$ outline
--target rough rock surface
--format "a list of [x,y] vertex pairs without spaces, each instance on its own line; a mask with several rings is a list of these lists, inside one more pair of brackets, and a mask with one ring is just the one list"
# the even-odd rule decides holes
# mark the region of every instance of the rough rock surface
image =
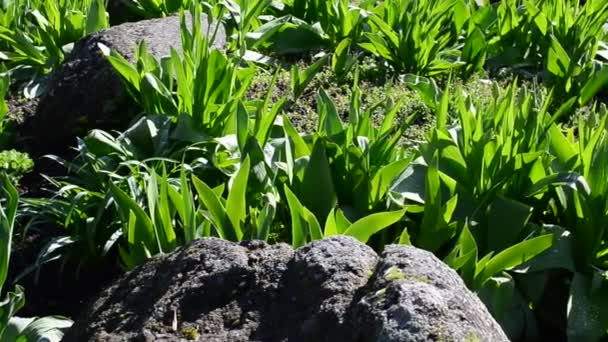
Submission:
[[[87,36],[77,42],[61,68],[51,75],[47,84],[47,92],[40,98],[35,114],[27,118],[23,130],[31,137],[44,137],[44,139],[26,141],[26,150],[36,155],[49,153],[60,154],[69,146],[75,146],[74,136],[83,136],[92,128],[123,130],[134,115],[137,108],[127,94],[119,77],[104,57],[98,46],[101,43],[115,50],[131,62],[134,62],[134,50],[141,40],[146,40],[148,51],[157,58],[168,55],[171,47],[181,50],[180,20],[178,14],[169,17],[122,24]],[[213,45],[222,49],[226,42],[225,32],[220,25]],[[201,16],[202,27],[207,28],[208,24],[205,16]],[[212,34],[215,30],[215,24],[209,29]]]
[[409,246],[390,245],[386,248],[377,267],[374,275],[365,291],[365,295],[357,302],[353,317],[357,324],[368,328],[361,330],[360,339],[367,341],[503,341],[507,338],[476,295],[467,290],[461,278],[452,270],[429,252]]
[[388,246],[380,258],[371,248],[349,237],[337,236],[312,243],[295,251],[285,244],[270,245],[257,241],[237,244],[216,239],[203,239],[165,256],[156,257],[127,274],[104,292],[75,324],[65,337],[63,341],[237,341],[488,341],[495,342],[508,340],[479,299],[467,289],[457,274],[430,253],[406,246]]

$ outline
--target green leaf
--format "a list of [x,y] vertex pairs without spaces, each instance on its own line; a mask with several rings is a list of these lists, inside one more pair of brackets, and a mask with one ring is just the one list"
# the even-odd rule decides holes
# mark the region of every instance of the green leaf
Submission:
[[118,73],[122,76],[128,86],[139,92],[140,88],[140,76],[136,68],[123,57],[113,50],[110,55],[106,55],[107,59]]
[[163,175],[159,182],[160,183],[158,209],[157,215],[162,227],[162,236],[161,243],[163,247],[163,252],[173,251],[177,246],[177,240],[173,222],[173,216],[168,193],[168,188],[170,187],[166,171],[163,165]]
[[309,66],[302,71],[300,71],[296,65],[293,65],[292,70],[291,86],[293,94],[294,100],[300,97],[305,89],[308,85],[313,80],[316,75],[327,62],[329,57],[329,55],[319,59],[314,63]]
[[553,243],[553,234],[547,234],[524,241],[507,248],[490,259],[485,265],[482,271],[477,275],[475,280],[478,288],[482,286],[489,278],[501,272],[517,266],[531,259],[551,247]]
[[250,163],[249,156],[246,156],[240,168],[234,178],[226,203],[226,212],[232,224],[238,242],[242,239],[243,235],[241,227],[246,218],[246,195],[248,179],[250,171]]
[[237,122],[236,127],[237,139],[240,151],[243,151],[246,143],[249,132],[249,114],[243,103],[239,100],[237,107],[236,118]]
[[336,235],[338,235],[338,230],[335,215],[335,208],[333,208],[328,215],[327,218],[324,229],[323,233],[324,237],[328,237]]
[[345,235],[354,237],[363,243],[366,243],[372,235],[388,227],[397,222],[402,218],[406,211],[406,209],[396,211],[375,213],[364,217],[358,220],[349,227],[343,234]]
[[182,223],[183,221],[183,227],[185,234],[185,242],[187,243],[192,241],[197,238],[195,231],[197,227],[196,214],[194,199],[191,192],[190,187],[187,180],[185,171],[182,170],[180,174],[180,186],[182,198],[183,210]]
[[0,338],[4,338],[5,329],[12,329],[7,326],[18,310],[19,310],[24,306],[25,302],[25,297],[22,286],[17,285],[14,292],[7,292],[7,298],[0,302]]
[[594,73],[591,77],[584,85],[579,94],[578,101],[580,105],[584,105],[588,102],[603,88],[608,84],[608,67],[604,67],[599,71]]
[[567,169],[568,169],[574,166],[573,163],[578,157],[577,149],[575,147],[562,133],[559,128],[559,127],[554,124],[549,127],[548,133],[550,138],[550,142],[551,152],[556,156],[558,161]]
[[438,162],[437,153],[435,153],[432,160],[428,166],[425,181],[424,213],[416,241],[417,246],[434,252],[439,248],[455,234],[455,226],[450,225],[451,216],[457,203],[457,196],[451,197],[444,205],[442,202],[442,194],[440,174],[438,168]]
[[452,77],[451,73],[447,83],[446,88],[443,93],[438,107],[436,112],[437,120],[437,129],[443,130],[447,127],[448,115],[449,97],[450,99],[449,93],[449,89],[451,85]]
[[444,260],[444,262],[454,269],[459,270],[462,278],[469,288],[473,285],[474,276],[475,276],[478,251],[477,244],[468,227],[468,223],[465,223],[459,237],[458,242],[452,251]]
[[[167,181],[166,172],[164,177],[160,178],[154,170],[151,168],[148,170],[149,174],[149,178],[146,191],[147,195],[149,212],[152,223],[159,247],[159,252],[163,253],[173,250],[176,246],[176,237],[169,211],[167,193]],[[159,189],[159,183],[160,185],[160,192]]]
[[570,77],[568,74],[571,62],[570,58],[568,54],[564,49],[555,36],[551,34],[551,47],[549,50],[547,57],[547,70],[555,76],[563,78]]
[[[400,41],[399,34],[386,22],[380,17],[376,15],[369,16],[371,22],[375,25],[379,32],[380,32],[388,39],[386,43],[382,43],[388,49],[398,49]],[[371,35],[366,36],[368,39],[372,37],[372,33]]]
[[149,105],[147,109],[150,114],[159,114],[178,115],[178,107],[173,98],[172,93],[162,81],[158,77],[151,73],[145,73],[143,81],[141,85],[142,94],[145,94],[144,98],[146,98],[153,105]]
[[390,62],[396,62],[396,58],[393,54],[389,48],[387,41],[385,40],[379,35],[375,33],[370,33],[366,32],[362,34],[369,42],[365,42],[359,43],[359,46],[365,50],[386,60]]
[[109,155],[113,153],[117,153],[122,154],[125,152],[124,146],[118,141],[110,134],[104,131],[96,129],[92,129],[89,133],[84,139],[85,144],[88,150],[95,155],[99,156],[104,155]]
[[350,51],[351,39],[344,39],[337,45],[332,56],[331,63],[331,67],[334,73],[339,77],[344,77],[352,67],[354,63],[354,59],[350,58]]
[[541,9],[539,9],[533,1],[525,1],[525,7],[527,12],[529,13],[530,17],[534,18],[534,22],[544,37],[547,33],[550,22],[545,14]]
[[563,103],[558,109],[552,117],[551,115],[551,119],[546,122],[544,126],[547,126],[555,122],[560,118],[565,115],[572,113],[572,110],[575,103],[576,103],[577,97],[573,97]]
[[0,202],[0,294],[7,277],[11,253],[13,230],[18,207],[19,195],[16,188],[8,176],[4,172],[0,176],[2,192],[6,197],[6,207],[3,207]]
[[93,0],[87,14],[86,25],[86,29],[85,31],[87,35],[108,27],[110,26],[106,14],[104,0]]
[[150,219],[141,207],[130,197],[123,191],[110,182],[110,190],[120,213],[123,221],[127,228],[126,234],[129,245],[129,252],[137,264],[141,263],[147,259],[149,255],[149,251],[159,251],[160,247],[155,232],[155,228]]
[[350,227],[352,223],[346,217],[343,210],[339,208],[335,211],[335,218],[336,226],[338,234],[343,234],[349,226]]
[[12,317],[6,325],[6,328],[3,333],[0,330],[0,338],[7,341],[23,342],[27,342],[27,338],[20,333],[31,323],[36,320],[36,317],[27,318],[17,317]]
[[344,130],[343,124],[338,114],[336,106],[324,89],[320,88],[318,92],[317,103],[319,119],[317,132],[322,135],[331,137],[342,133]]
[[238,238],[230,220],[227,216],[225,209],[220,200],[213,190],[207,186],[207,185],[194,175],[192,175],[192,182],[199,196],[199,199],[209,212],[211,216],[213,223],[220,238],[232,241],[238,241]]
[[532,214],[533,208],[515,200],[501,196],[498,196],[489,206],[487,214],[488,216],[488,226],[490,230],[488,236],[488,248],[496,252],[500,251],[516,243],[520,233],[525,227]]
[[554,242],[553,246],[529,261],[517,268],[516,271],[520,271],[528,273],[541,273],[548,270],[555,269],[563,269],[575,272],[576,268],[574,262],[573,255],[573,242],[572,233],[559,226],[551,225],[543,225],[543,229],[553,233],[554,237]]
[[576,172],[562,172],[552,174],[541,179],[536,182],[530,187],[529,191],[524,194],[527,197],[532,197],[538,194],[548,191],[549,187],[567,187],[574,190],[583,190],[588,196],[590,193],[590,189],[584,177]]
[[284,191],[287,198],[287,202],[289,206],[292,224],[292,247],[297,248],[303,246],[308,242],[317,239],[321,239],[323,234],[317,219],[315,217],[308,209],[303,206],[295,195],[285,183],[284,186]]
[[291,140],[293,144],[294,158],[295,159],[302,157],[309,156],[311,152],[308,146],[305,141],[302,137],[297,131],[291,123],[288,116],[284,113],[282,117],[283,127],[285,137]]
[[412,245],[411,239],[409,234],[407,228],[404,228],[401,234],[400,233],[399,244],[408,245]]
[[303,208],[301,204],[293,193],[285,183],[284,190],[290,212],[292,228],[291,230],[292,246],[296,248],[303,246],[307,243],[307,235],[308,235],[301,218],[303,214],[302,215]]
[[337,205],[337,196],[333,182],[329,163],[323,138],[318,138],[315,143],[307,166],[304,172],[304,177],[299,188],[300,199],[305,207],[310,209],[321,222],[325,222],[328,214]]
[[469,72],[473,72],[482,69],[484,64],[486,60],[486,53],[487,45],[485,37],[482,31],[477,27],[469,34],[464,45],[462,55],[462,59],[467,62],[467,67],[466,67]]
[[289,16],[285,16],[283,17],[274,19],[263,25],[257,28],[255,31],[246,33],[245,37],[246,39],[247,46],[252,49],[267,42],[278,32],[282,29],[289,20]]
[[442,92],[436,84],[434,79],[430,78],[422,77],[417,75],[407,74],[404,80],[405,84],[416,91],[423,101],[430,109],[435,110],[437,109],[437,104],[442,97]]
[[263,112],[264,115],[261,116],[261,121],[259,124],[259,129],[256,133],[256,138],[261,146],[265,146],[270,136],[271,131],[272,127],[275,123],[277,117],[285,104],[286,98],[284,97],[278,101],[271,107],[270,112]]
[[371,203],[377,202],[384,198],[390,187],[398,176],[403,173],[410,164],[412,157],[397,160],[387,165],[384,165],[372,178],[370,187]]

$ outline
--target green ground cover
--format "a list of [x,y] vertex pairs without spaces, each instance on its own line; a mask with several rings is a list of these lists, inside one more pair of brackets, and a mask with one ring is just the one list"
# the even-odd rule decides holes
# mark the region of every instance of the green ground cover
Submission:
[[[78,143],[76,157],[66,160],[54,157],[67,171],[66,177],[49,177],[53,196],[20,198],[15,187],[21,174],[32,168],[26,157],[15,152],[1,155],[3,199],[0,218],[0,286],[6,281],[13,235],[24,241],[28,232],[58,226],[63,233],[40,246],[39,257],[21,275],[60,261],[70,265],[60,274],[77,273],[107,260],[128,270],[157,254],[166,253],[199,238],[213,236],[234,241],[255,239],[301,246],[311,241],[336,234],[350,235],[378,250],[391,243],[409,244],[429,250],[460,273],[467,286],[478,294],[512,340],[538,340],[546,336],[593,341],[608,337],[608,245],[608,111],[605,107],[608,3],[598,0],[507,0],[494,4],[470,0],[393,0],[379,1],[317,0],[229,0],[195,3],[191,1],[127,0],[132,18],[152,18],[183,10],[193,13],[193,31],[186,30],[186,18],[182,16],[184,51],[157,60],[147,54],[145,45],[138,46],[138,60],[133,66],[113,51],[105,52],[143,113],[123,133],[93,130]],[[76,39],[116,22],[109,5],[100,0],[63,0],[55,2],[6,0],[0,2],[0,94],[35,98],[45,91],[45,76],[57,68]],[[58,317],[26,322],[14,316],[27,297],[27,291],[11,283],[0,304],[0,337],[21,335],[26,342],[49,326],[54,340],[69,323]],[[202,12],[224,23],[230,38],[227,51],[211,50],[197,18]],[[0,140],[9,150],[15,128],[3,102],[0,106]]]

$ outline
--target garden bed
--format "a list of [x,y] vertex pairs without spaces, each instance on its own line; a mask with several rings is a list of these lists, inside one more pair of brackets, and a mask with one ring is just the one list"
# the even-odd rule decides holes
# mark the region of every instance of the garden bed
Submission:
[[126,273],[154,258],[204,238],[289,244],[296,249],[335,235],[351,236],[381,253],[388,244],[405,244],[429,251],[457,272],[471,292],[475,292],[511,340],[599,340],[608,337],[606,233],[608,226],[608,112],[606,108],[608,4],[598,1],[546,0],[510,0],[492,4],[463,0],[320,1],[211,1],[196,7],[185,1],[116,1],[107,8],[102,0],[68,0],[58,3],[0,4],[0,86],[2,199],[0,265],[3,304],[21,309],[0,318],[0,339],[19,329],[10,316],[66,316],[48,321],[56,340],[102,291]]

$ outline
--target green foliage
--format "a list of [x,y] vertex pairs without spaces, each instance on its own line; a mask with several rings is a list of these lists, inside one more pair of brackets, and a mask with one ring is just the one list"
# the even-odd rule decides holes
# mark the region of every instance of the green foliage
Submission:
[[[548,212],[558,224],[568,230],[570,234],[563,238],[563,242],[571,252],[568,256],[572,261],[562,258],[557,265],[569,268],[574,274],[570,289],[571,302],[568,312],[568,336],[572,339],[596,339],[604,335],[608,327],[608,317],[602,308],[606,303],[607,291],[604,273],[608,265],[606,261],[606,244],[607,186],[605,174],[607,165],[604,156],[607,150],[606,109],[603,105],[599,112],[601,119],[595,123],[580,118],[577,139],[570,130],[566,135],[554,124],[548,130],[551,137],[550,149],[556,158],[551,166],[552,174],[539,181],[536,187],[531,190],[531,194],[539,194],[550,195],[555,201],[547,208]],[[536,267],[548,267],[540,263]],[[581,324],[583,320],[588,324]]]
[[211,18],[222,18],[225,25],[227,36],[236,44],[234,48],[238,49],[238,55],[243,58],[248,59],[250,55],[255,61],[260,61],[265,59],[259,59],[260,55],[248,49],[251,42],[247,37],[249,33],[259,28],[263,23],[262,16],[272,4],[272,0],[225,0],[217,1],[210,1],[205,11]]
[[123,2],[131,12],[142,18],[154,18],[163,17],[175,13],[182,9],[186,9],[190,7],[193,1],[189,0],[128,0]]
[[[423,247],[439,253],[457,240],[444,260],[460,272],[466,283],[478,292],[512,338],[533,335],[534,317],[530,308],[538,315],[547,315],[546,308],[540,305],[544,290],[530,299],[528,290],[537,278],[547,276],[544,272],[557,269],[569,270],[576,281],[570,285],[571,296],[568,318],[568,334],[572,339],[602,337],[606,330],[606,317],[601,310],[606,292],[602,273],[605,268],[606,197],[604,161],[607,111],[603,106],[598,113],[599,121],[579,120],[577,135],[571,130],[564,134],[554,122],[572,107],[573,101],[565,104],[552,115],[549,111],[552,93],[540,103],[525,89],[518,90],[514,84],[502,93],[495,87],[495,102],[483,107],[471,97],[457,94],[454,108],[457,125],[451,129],[445,114],[430,134],[428,142],[419,147],[421,156],[409,168],[408,176],[395,183],[390,191],[394,202],[405,205],[410,214],[422,218],[402,233],[400,241]],[[446,91],[434,106],[437,112],[442,112]],[[592,314],[591,324],[580,324]],[[515,311],[524,312],[516,320]],[[420,86],[420,93],[429,90]],[[424,179],[424,189],[418,185]]]
[[5,100],[8,95],[10,84],[10,79],[8,74],[4,66],[0,66],[0,133],[0,149],[8,147],[12,141],[13,133],[11,129],[11,124],[7,116],[8,110],[9,110],[8,105]]
[[368,15],[373,1],[361,1],[356,5],[348,0],[313,1],[304,0],[284,1],[280,6],[268,7],[267,12],[272,15],[272,19],[247,35],[248,45],[252,48],[258,47],[268,51],[281,54],[298,53],[313,51],[323,48],[334,47],[344,42],[358,41],[363,29],[363,21]]
[[323,66],[327,63],[327,56],[321,58],[303,70],[301,70],[295,65],[292,66],[291,71],[291,80],[290,78],[291,91],[293,95],[294,100],[300,97],[305,89],[310,83]]
[[[2,244],[0,247],[0,294],[7,277],[12,244],[12,240],[13,230],[17,213],[19,196],[16,189],[8,177],[2,172],[2,191],[7,200],[6,209],[4,209],[4,206],[0,206],[0,230]],[[4,319],[3,326],[8,322]]]
[[7,150],[0,152],[0,172],[6,173],[12,181],[16,183],[23,175],[29,172],[33,169],[34,164],[33,162],[26,153],[19,152],[15,150]]
[[329,1],[315,0],[311,1],[301,0],[295,0],[293,1],[286,1],[283,10],[283,14],[288,14],[301,19],[310,24],[315,25],[319,25],[321,29],[321,36],[329,42],[334,45],[348,38],[357,40],[361,29],[361,21],[367,14],[366,9],[370,8],[371,1],[360,1],[356,6],[347,0],[335,0]]
[[[0,339],[4,341],[31,341],[44,339],[48,341],[59,342],[62,338],[65,331],[72,325],[72,321],[64,317],[54,316],[39,318],[21,318],[14,315],[25,305],[25,299],[23,288],[17,285],[14,292],[8,292],[5,299],[0,302]],[[3,171],[0,175],[0,183],[3,196],[6,200],[5,205],[0,204],[0,294],[3,294],[2,289],[7,278],[12,245],[12,239],[18,207],[19,196],[17,190],[8,176]]]
[[606,38],[606,34],[602,27],[608,19],[608,4],[602,1],[586,1],[583,6],[576,0],[510,0],[501,2],[495,13],[497,25],[493,27],[493,33],[488,45],[490,61],[494,65],[509,65],[536,73],[542,73],[541,77],[549,87],[554,87],[559,96],[576,96],[581,89],[599,81],[593,78],[594,73],[605,67],[598,55],[600,45]]
[[373,31],[364,33],[365,41],[359,44],[364,49],[384,59],[397,70],[420,75],[429,76],[444,73],[458,65],[457,60],[460,53],[455,45],[457,36],[453,33],[458,34],[464,21],[466,21],[469,14],[463,2],[458,0],[422,0],[418,1],[400,0],[388,0],[374,10],[374,14],[368,18]]
[[200,17],[200,7],[195,6],[192,11],[192,34],[187,27],[185,14],[181,13],[181,26],[183,57],[172,48],[170,56],[158,61],[147,52],[144,40],[136,51],[136,65],[132,65],[116,52],[106,51],[108,60],[122,77],[129,92],[148,114],[166,114],[176,117],[183,113],[190,114],[193,125],[210,135],[217,136],[228,133],[231,129],[231,119],[238,102],[248,88],[254,74],[254,68],[239,68],[237,60],[224,54],[210,45],[213,40],[213,34],[210,28],[204,28],[212,36],[208,39],[202,32]]
[[26,95],[34,96],[41,91],[39,77],[57,68],[62,62],[66,53],[71,50],[72,43],[78,40],[87,34],[109,26],[107,15],[105,11],[105,4],[103,0],[61,0],[59,1],[11,1],[0,9],[0,20],[4,21],[0,28],[0,58],[7,67],[15,80],[24,81],[29,84]]
[[[576,107],[590,103],[608,82],[603,26],[608,19],[608,5],[604,1],[544,0],[510,0],[491,5],[466,0],[310,1],[227,0],[193,4],[188,1],[132,0],[133,9],[143,17],[161,16],[190,7],[192,22],[180,13],[183,54],[173,50],[161,59],[152,58],[143,41],[137,48],[134,65],[115,52],[101,48],[145,113],[125,131],[116,135],[95,129],[78,142],[76,158],[68,161],[52,157],[67,169],[68,177],[49,178],[56,192],[51,198],[25,199],[22,214],[33,217],[32,227],[50,223],[65,228],[66,234],[51,240],[41,251],[38,262],[23,274],[54,260],[69,258],[87,266],[109,257],[129,270],[156,254],[163,254],[202,237],[217,237],[233,241],[249,239],[286,242],[297,248],[317,239],[340,234],[352,236],[378,249],[389,243],[409,244],[431,251],[460,273],[467,286],[476,291],[513,340],[539,339],[538,321],[556,313],[547,304],[550,286],[561,283],[569,293],[556,301],[564,302],[564,332],[571,340],[604,338],[608,329],[607,296],[608,160],[608,112],[604,106],[589,106],[590,116],[576,121],[576,127],[565,130],[558,123]],[[60,62],[71,40],[108,25],[101,1],[65,1],[54,4],[33,4],[25,9],[9,3],[0,14],[3,59],[10,72],[1,74],[0,92],[4,97],[9,87],[8,74],[15,76],[18,70],[48,72]],[[418,92],[423,102],[435,113],[436,121],[426,140],[410,151],[402,145],[404,133],[416,116],[398,119],[403,103],[390,98],[364,106],[367,99],[359,87],[360,54],[373,54],[387,74]],[[463,78],[505,66],[543,83],[552,90],[532,89],[517,79],[503,89],[494,82],[489,100],[455,86]],[[280,80],[278,67],[264,95],[249,99],[257,69],[253,61],[266,68],[280,60],[262,56],[319,52],[308,66],[289,65],[289,80]],[[289,114],[305,99],[317,105],[315,132],[298,133]],[[347,103],[338,103],[317,76],[326,65],[341,82],[354,78]],[[214,26],[202,27],[199,18],[203,11],[215,22],[225,25],[231,40],[226,52],[213,48]],[[0,154],[0,163],[20,172],[32,166],[29,160],[11,150]],[[18,287],[8,297],[2,320],[23,306],[23,291]],[[14,211],[8,195],[5,236],[14,223]],[[7,113],[6,105],[0,105],[0,119]],[[312,93],[308,88],[314,84],[322,85]]]
[[8,106],[5,101],[6,96],[7,96],[10,84],[10,80],[8,76],[5,72],[5,68],[1,69],[2,73],[0,76],[0,96],[2,99],[0,102],[0,134],[4,132],[5,124],[5,118],[8,111]]

